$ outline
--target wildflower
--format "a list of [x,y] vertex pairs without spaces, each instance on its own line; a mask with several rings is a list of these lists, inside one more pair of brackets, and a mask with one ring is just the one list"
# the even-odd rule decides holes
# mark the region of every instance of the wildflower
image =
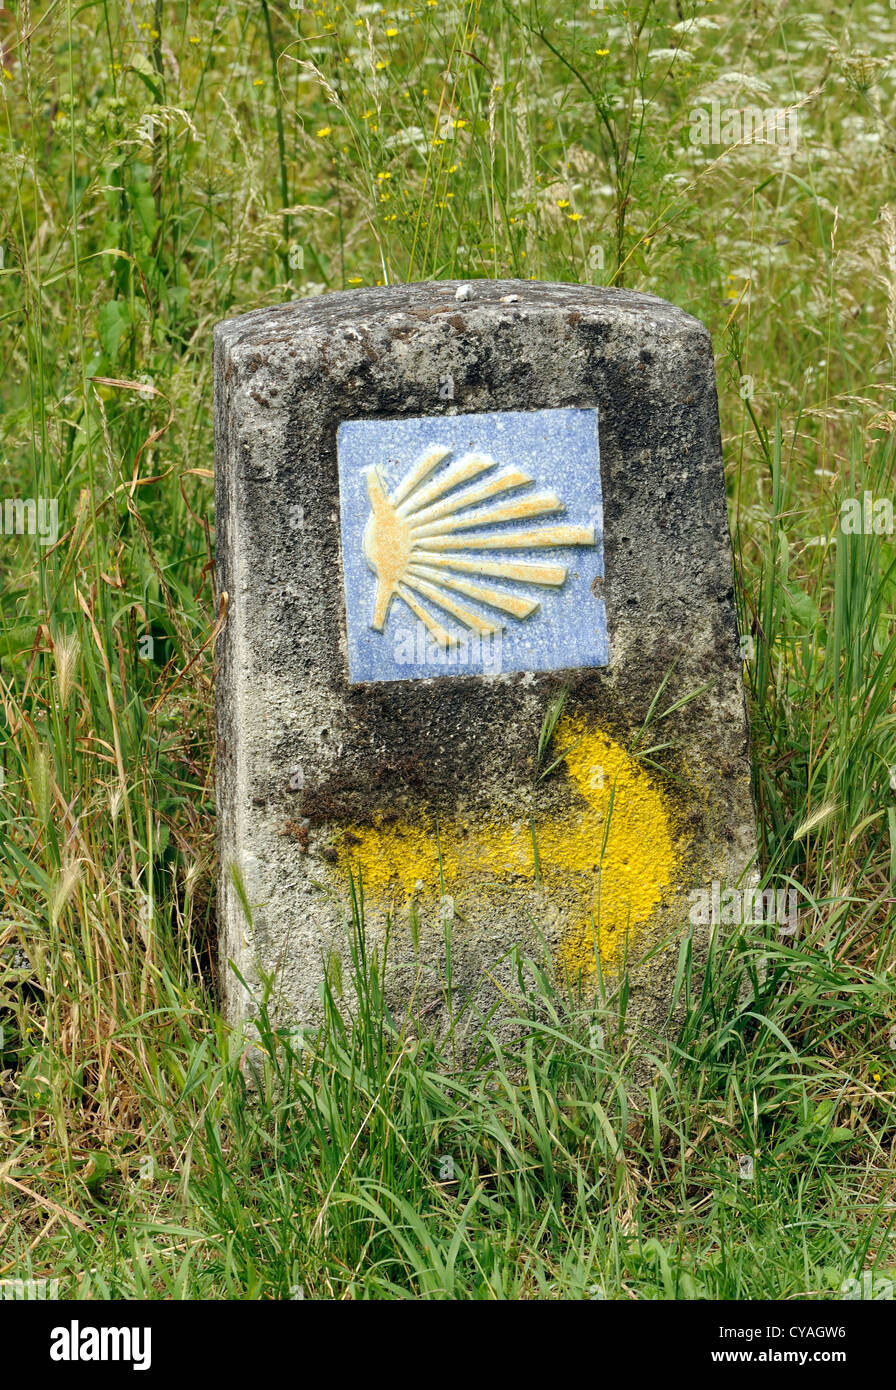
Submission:
[[394,37],[398,34],[398,30],[393,27],[385,31],[387,37]]
[[319,129],[318,129],[316,133],[317,137],[322,138],[331,135],[331,126],[325,126]]
[[576,221],[581,220],[583,215],[577,212],[573,212],[568,214],[567,215],[570,220]]
[[454,128],[461,129],[467,125],[467,119],[456,119],[452,121],[452,125]]
[[386,171],[379,171],[376,176],[378,182],[382,182],[391,179],[391,173]]
[[358,276],[352,276],[354,277],[349,277],[348,282],[350,284],[359,284],[363,283],[362,277]]
[[557,206],[562,209],[568,207],[570,204],[568,199],[558,199],[557,202]]
[[596,52],[596,56],[603,57],[609,55],[609,49],[597,49]]
[[874,1082],[880,1082],[881,1078],[881,1073],[874,1073],[873,1078]]
[[264,78],[258,78],[253,81],[253,87],[259,87],[264,85]]
[[458,170],[458,164],[452,164],[448,169],[448,174],[452,174]]
[[379,60],[376,64],[376,70],[383,70],[390,62],[389,58],[384,60]]
[[189,42],[192,44],[199,44],[200,40],[199,36],[194,35],[189,37]]
[[375,112],[374,109],[368,109],[363,115],[362,119],[367,120],[376,113]]

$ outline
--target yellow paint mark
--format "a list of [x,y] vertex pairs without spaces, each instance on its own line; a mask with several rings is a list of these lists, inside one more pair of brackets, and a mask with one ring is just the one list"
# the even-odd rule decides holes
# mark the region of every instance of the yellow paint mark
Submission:
[[603,732],[588,726],[583,719],[563,719],[554,738],[559,747],[571,749],[566,759],[567,769],[585,804],[576,827],[555,821],[547,823],[539,835],[539,852],[543,863],[572,875],[592,874],[593,888],[589,914],[564,937],[562,953],[571,975],[595,969],[594,937],[598,937],[601,959],[608,964],[622,956],[627,940],[633,946],[672,885],[681,852],[677,849],[665,797],[649,773]]
[[653,778],[610,737],[578,716],[560,720],[554,736],[554,758],[566,751],[564,766],[553,775],[567,775],[574,790],[568,811],[546,816],[521,805],[519,820],[503,824],[490,821],[444,822],[439,829],[401,820],[348,828],[347,838],[352,866],[361,869],[366,900],[394,910],[444,891],[452,894],[466,883],[508,883],[520,878],[536,883],[536,867],[532,839],[534,829],[541,883],[547,898],[562,907],[568,923],[560,948],[561,962],[572,976],[595,972],[595,938],[603,964],[609,967],[620,961],[627,946],[636,946],[672,885],[682,850],[676,846],[669,805]]

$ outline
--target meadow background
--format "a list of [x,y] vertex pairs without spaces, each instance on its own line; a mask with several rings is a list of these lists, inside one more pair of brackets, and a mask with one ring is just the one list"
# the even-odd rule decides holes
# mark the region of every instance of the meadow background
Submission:
[[[842,534],[842,499],[892,497],[896,331],[896,9],[883,3],[508,0],[374,4],[49,2],[0,8],[0,463],[3,497],[58,500],[59,540],[0,533],[0,1278],[58,1278],[60,1295],[97,1298],[892,1298],[896,1065],[893,928],[896,873],[894,548],[892,533]],[[625,1045],[624,992],[596,1007],[535,969],[520,973],[519,1017],[536,1019],[510,1054],[483,1032],[479,1058],[460,1065],[447,1042],[402,1035],[389,1020],[355,900],[354,1007],[332,981],[322,1033],[302,1046],[267,1029],[251,1057],[216,1017],[213,692],[214,630],[211,325],[221,317],[299,297],[409,279],[493,276],[573,281],[654,291],[704,320],[715,344],[764,871],[801,894],[797,936],[720,933],[704,979],[683,950],[677,988],[682,1021],[650,1047],[653,1084],[635,1106]],[[693,142],[694,112],[791,107],[799,139]]]

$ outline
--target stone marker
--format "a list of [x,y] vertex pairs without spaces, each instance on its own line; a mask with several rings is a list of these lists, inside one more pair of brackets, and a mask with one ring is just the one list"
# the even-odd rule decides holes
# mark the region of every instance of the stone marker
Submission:
[[[682,936],[692,932],[699,955],[712,927],[693,912],[691,890],[738,886],[756,855],[746,725],[712,350],[707,330],[693,318],[653,296],[561,284],[475,281],[427,283],[331,295],[247,314],[215,328],[218,585],[230,596],[217,686],[221,979],[229,1018],[251,1018],[262,972],[275,975],[274,1010],[281,1022],[314,1023],[327,959],[346,956],[348,868],[362,877],[367,937],[380,942],[390,918],[390,999],[400,1020],[409,997],[435,1027],[469,999],[472,1027],[515,981],[514,948],[591,988],[630,977],[629,1020],[658,1027],[666,1012]],[[251,926],[240,902],[233,865],[252,908]]]

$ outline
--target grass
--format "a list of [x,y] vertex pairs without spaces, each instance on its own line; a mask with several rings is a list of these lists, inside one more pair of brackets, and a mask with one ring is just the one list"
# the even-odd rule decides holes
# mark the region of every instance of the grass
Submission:
[[[749,6],[572,3],[348,5],[54,3],[0,13],[3,497],[57,499],[59,539],[1,535],[0,676],[0,1277],[58,1277],[62,1292],[97,1298],[827,1298],[870,1270],[870,1288],[891,1295],[896,1008],[892,979],[896,855],[894,537],[839,530],[841,500],[893,492],[896,213],[884,194],[893,173],[892,10],[861,0],[837,15],[759,0]],[[681,947],[675,1027],[649,1044],[651,1084],[636,1105],[622,991],[587,1001],[534,962],[519,962],[521,1042],[508,1051],[483,1026],[478,1055],[459,1065],[449,1045],[396,1027],[382,999],[382,963],[365,953],[361,888],[345,886],[354,930],[349,991],[331,974],[320,1035],[301,1038],[266,1027],[250,1052],[215,1015],[212,684],[214,624],[210,325],[220,317],[299,296],[404,279],[501,275],[623,286],[662,294],[707,322],[716,351],[764,868],[801,894],[799,934],[762,940],[721,930],[704,978]],[[692,112],[794,106],[799,143],[692,143]]]

